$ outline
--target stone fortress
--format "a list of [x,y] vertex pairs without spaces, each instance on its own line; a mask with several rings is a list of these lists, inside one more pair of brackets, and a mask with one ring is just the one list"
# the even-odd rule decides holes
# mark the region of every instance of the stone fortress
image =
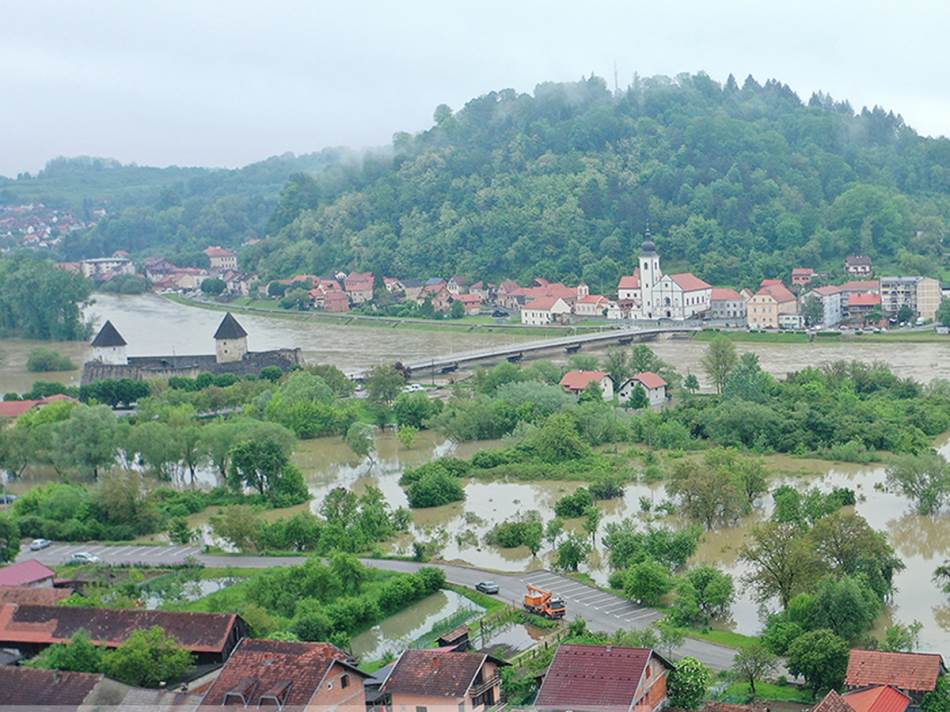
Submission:
[[222,320],[214,334],[215,354],[143,356],[128,356],[126,352],[127,342],[108,319],[92,341],[92,358],[84,364],[81,380],[82,385],[102,380],[125,379],[142,380],[165,379],[178,376],[194,377],[202,373],[231,374],[242,376],[257,374],[265,367],[274,366],[287,370],[304,363],[299,348],[253,352],[248,350],[247,333],[229,311]]

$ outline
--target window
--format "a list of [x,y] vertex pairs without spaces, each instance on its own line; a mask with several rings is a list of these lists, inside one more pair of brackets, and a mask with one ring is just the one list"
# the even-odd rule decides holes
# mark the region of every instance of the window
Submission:
[[425,706],[416,706],[415,708],[415,712],[428,712],[427,707]]
[[349,675],[347,674],[343,674],[340,679],[341,688],[347,688],[349,685]]

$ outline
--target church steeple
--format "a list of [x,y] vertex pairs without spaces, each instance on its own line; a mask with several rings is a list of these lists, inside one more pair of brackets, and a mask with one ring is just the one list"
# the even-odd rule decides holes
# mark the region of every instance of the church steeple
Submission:
[[653,289],[662,277],[660,266],[660,259],[650,233],[649,226],[645,231],[644,240],[641,246],[639,261],[641,297],[641,314],[648,319],[654,319]]

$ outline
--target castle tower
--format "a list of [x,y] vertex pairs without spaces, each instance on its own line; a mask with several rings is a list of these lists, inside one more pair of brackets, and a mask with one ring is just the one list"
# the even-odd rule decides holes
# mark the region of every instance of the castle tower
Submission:
[[92,361],[113,365],[127,365],[126,342],[108,319],[103,325],[91,343],[93,352]]
[[214,335],[216,350],[216,360],[218,364],[240,362],[248,351],[247,342],[247,333],[229,311],[222,320]]
[[653,289],[663,276],[660,268],[660,259],[650,235],[649,229],[647,229],[644,242],[641,247],[639,259],[641,299],[641,313],[645,318],[654,319]]
[[582,299],[588,296],[590,292],[589,287],[585,282],[580,282],[577,286],[576,290],[578,299]]

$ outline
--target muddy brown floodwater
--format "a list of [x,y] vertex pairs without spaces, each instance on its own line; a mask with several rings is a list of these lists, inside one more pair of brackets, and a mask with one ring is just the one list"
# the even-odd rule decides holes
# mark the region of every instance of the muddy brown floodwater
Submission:
[[[300,347],[307,361],[330,363],[347,370],[398,360],[420,360],[445,354],[477,350],[487,346],[539,339],[536,335],[524,337],[512,332],[486,332],[470,333],[433,329],[347,326],[258,314],[238,316],[249,333],[249,347],[260,350],[282,347]],[[222,316],[220,312],[179,304],[151,294],[133,296],[97,294],[86,315],[98,325],[110,318],[127,341],[129,355],[213,353],[212,335]],[[758,353],[763,368],[780,377],[805,367],[841,360],[883,361],[901,375],[925,382],[938,378],[950,378],[950,338],[943,342],[911,343],[860,342],[799,344],[737,343],[738,350]],[[79,371],[47,374],[29,374],[24,366],[30,350],[39,346],[51,347],[69,356],[79,365],[89,357],[88,344],[72,342],[42,342],[19,339],[1,339],[0,344],[0,392],[27,390],[35,379],[78,382]],[[702,382],[704,377],[700,361],[708,343],[676,339],[650,343],[656,353],[682,373],[694,373]]]
[[[950,598],[932,580],[933,569],[950,556],[950,512],[929,517],[916,514],[906,499],[883,490],[884,469],[881,465],[861,466],[773,456],[770,461],[774,469],[796,474],[775,477],[772,486],[787,482],[802,490],[813,486],[826,490],[840,486],[852,487],[860,497],[855,509],[876,529],[883,530],[907,567],[895,577],[896,592],[880,627],[894,620],[907,624],[916,619],[922,621],[921,649],[950,650]],[[525,482],[465,480],[466,502],[412,511],[412,530],[392,544],[392,553],[409,554],[412,540],[439,541],[442,559],[500,571],[520,571],[551,566],[551,551],[545,548],[536,559],[524,548],[503,549],[484,544],[485,536],[494,524],[530,510],[538,511],[545,521],[554,516],[553,505],[558,498],[577,489],[583,483],[551,481]],[[448,454],[465,457],[480,449],[504,446],[505,440],[456,445],[426,430],[412,450],[404,450],[389,433],[378,436],[375,460],[357,458],[338,437],[302,442],[293,458],[306,474],[314,500],[309,504],[315,512],[330,489],[341,485],[360,491],[371,485],[379,487],[392,506],[407,506],[406,495],[397,482],[403,469]],[[738,591],[729,627],[746,634],[761,630],[760,606],[739,580],[746,570],[737,560],[738,551],[750,527],[770,515],[771,499],[765,496],[754,512],[734,527],[706,533],[692,563],[712,563],[736,577]],[[628,517],[641,518],[641,497],[655,504],[666,499],[664,483],[627,485],[623,497],[599,504],[604,513],[596,549],[585,571],[603,584],[610,573],[599,541],[606,524]],[[950,456],[950,436],[940,440],[941,453]],[[567,522],[568,528],[581,532],[580,520]]]

